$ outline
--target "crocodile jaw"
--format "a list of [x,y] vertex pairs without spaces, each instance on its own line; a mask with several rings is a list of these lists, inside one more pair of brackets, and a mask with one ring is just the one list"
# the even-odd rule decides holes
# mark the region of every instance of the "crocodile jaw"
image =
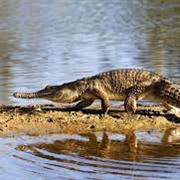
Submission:
[[51,92],[44,92],[38,91],[40,92],[27,93],[21,92],[17,92],[13,93],[13,96],[16,98],[21,98],[28,99],[39,98],[48,99],[48,97],[53,93]]

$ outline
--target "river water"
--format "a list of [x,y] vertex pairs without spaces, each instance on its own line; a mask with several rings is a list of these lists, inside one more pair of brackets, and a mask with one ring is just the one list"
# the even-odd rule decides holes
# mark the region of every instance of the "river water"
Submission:
[[[48,84],[59,84],[95,74],[104,71],[117,68],[143,68],[157,72],[174,80],[180,82],[180,0],[127,0],[42,0],[0,0],[0,104],[23,104],[46,103],[46,101],[34,100],[27,101],[13,98],[12,93],[16,91],[34,91],[42,88]],[[146,142],[150,137],[144,134],[144,146],[147,152],[149,147],[154,153],[142,154],[146,151],[142,151],[141,160],[126,158],[126,153],[120,156],[116,149],[112,151],[112,155],[102,155],[90,147],[86,148],[85,143],[86,140],[80,136],[57,136],[60,144],[56,149],[55,137],[42,137],[32,138],[28,137],[16,138],[1,138],[0,170],[2,179],[50,179],[54,178],[65,179],[159,179],[167,178],[172,179],[180,178],[180,153],[174,150],[171,154],[162,152],[168,149],[159,142],[155,143],[156,136],[151,137],[152,142]],[[72,144],[78,142],[82,145],[72,150],[65,146],[67,141],[71,141],[72,138]],[[23,151],[17,148],[27,143],[31,144]],[[80,151],[92,151],[87,154]],[[48,144],[44,146],[40,142]],[[62,143],[63,148],[59,149]],[[114,134],[112,138],[118,136]]]
[[140,132],[138,133],[129,135],[129,137],[119,134],[102,134],[102,133],[78,135],[55,135],[47,137],[27,137],[25,136],[17,138],[4,138],[1,144],[2,148],[0,151],[3,154],[1,158],[1,179],[4,180],[34,179],[40,180],[59,179],[82,180],[87,179],[91,180],[100,179],[106,180],[123,179],[176,179],[178,180],[180,176],[180,142],[173,144],[165,142],[161,142],[162,134],[153,132],[151,133]]

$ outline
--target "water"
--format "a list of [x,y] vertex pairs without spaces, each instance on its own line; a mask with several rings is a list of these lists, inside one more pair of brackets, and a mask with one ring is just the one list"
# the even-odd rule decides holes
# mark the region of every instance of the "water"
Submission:
[[112,134],[102,133],[79,135],[55,135],[47,137],[32,137],[6,138],[3,140],[1,153],[3,153],[1,160],[2,166],[0,166],[2,173],[0,178],[9,180],[14,179],[44,179],[75,179],[79,180],[84,179],[151,179],[178,179],[180,175],[180,143],[171,144],[161,142],[160,138],[163,137],[161,133],[154,132],[150,133],[141,132],[137,132],[126,137],[121,134]]
[[[0,0],[0,104],[23,104],[46,103],[46,101],[34,100],[22,100],[13,98],[12,93],[16,91],[34,91],[42,88],[48,84],[59,84],[108,70],[118,68],[143,68],[157,72],[174,80],[180,83],[180,10],[179,12],[180,4],[179,0],[154,0],[150,1],[146,0],[131,0],[127,1],[121,0],[45,0]],[[93,146],[86,147],[87,143],[87,137],[62,135],[49,137],[41,137],[1,138],[1,146],[0,173],[1,179],[45,179],[57,178],[62,179],[161,179],[165,178],[174,179],[179,179],[180,159],[179,145],[163,145],[158,137],[158,142],[154,142],[156,138],[142,133],[139,138],[145,138],[141,144],[142,150],[138,153],[135,146],[133,152],[119,151],[123,148],[129,148],[124,144],[118,141],[119,135],[112,135],[112,149],[93,149]],[[21,150],[24,145],[25,150]],[[150,142],[146,141],[151,138]]]
[[0,5],[0,99],[0,103],[20,104],[39,103],[43,103],[43,101],[37,101],[17,100],[11,97],[14,91],[32,91],[40,89],[49,84],[59,84],[108,70],[118,68],[132,67],[149,69],[173,79],[179,82],[180,72],[180,50],[179,9],[180,5],[179,0],[167,1],[151,1],[135,0],[131,1],[107,0],[102,1],[98,0],[51,0],[35,0],[37,1],[25,0],[19,1],[15,0],[9,1],[5,0],[1,0]]

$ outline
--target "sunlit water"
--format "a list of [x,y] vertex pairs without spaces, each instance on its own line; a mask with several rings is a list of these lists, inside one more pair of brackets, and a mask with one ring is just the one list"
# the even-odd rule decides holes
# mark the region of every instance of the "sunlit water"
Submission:
[[49,84],[59,84],[108,70],[118,68],[142,68],[149,69],[178,81],[180,76],[180,48],[179,11],[180,4],[179,0],[167,1],[150,1],[134,0],[130,1],[118,0],[102,0],[38,0],[34,1],[28,0],[24,1],[12,0],[1,0],[0,5],[0,99],[0,103],[26,104],[40,102],[44,102],[32,100],[33,101],[16,100],[11,96],[14,91],[32,91],[40,89]]
[[[16,91],[34,91],[42,88],[48,84],[59,84],[108,70],[118,68],[143,68],[154,71],[160,74],[179,82],[180,72],[180,26],[179,22],[180,14],[179,8],[180,4],[179,0],[164,1],[156,0],[149,1],[145,0],[57,0],[0,0],[0,104],[22,104],[47,103],[41,100],[21,100],[12,98],[12,93]],[[109,145],[98,142],[90,143],[87,137],[62,135],[49,137],[32,137],[10,138],[1,138],[0,143],[1,148],[0,153],[0,179],[4,180],[19,179],[114,179],[178,179],[180,176],[180,158],[179,145],[166,144],[162,144],[160,138],[155,135],[140,133],[139,137],[142,141],[139,151],[137,146],[137,142],[133,144],[131,148],[122,140],[124,135],[111,134],[112,144]],[[101,139],[102,135],[97,136]]]
[[101,133],[81,135],[57,135],[46,137],[30,137],[8,138],[3,139],[1,146],[1,153],[3,153],[0,166],[1,174],[0,178],[8,180],[15,179],[48,179],[75,179],[79,180],[84,179],[103,179],[107,180],[114,179],[161,179],[165,178],[172,179],[178,179],[180,176],[180,143],[171,144],[161,142],[162,134],[154,132],[150,133],[140,132],[127,136],[120,134],[106,134]]

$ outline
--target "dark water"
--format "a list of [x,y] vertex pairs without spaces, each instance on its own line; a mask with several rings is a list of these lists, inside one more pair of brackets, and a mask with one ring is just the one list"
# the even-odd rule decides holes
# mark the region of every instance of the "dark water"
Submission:
[[[149,69],[173,79],[178,82],[180,77],[180,0],[127,0],[20,0],[0,0],[0,104],[19,104],[42,103],[46,101],[32,100],[31,101],[15,99],[11,96],[14,91],[33,91],[41,88],[48,84],[59,84],[79,78],[95,74],[110,69],[131,67]],[[72,136],[64,135],[45,137],[35,137],[1,138],[0,143],[1,148],[0,153],[0,178],[4,180],[45,179],[139,179],[178,179],[180,176],[180,148],[179,144],[165,143],[164,145],[161,141],[161,134],[156,133],[152,134],[144,133],[137,134],[142,143],[134,139],[131,143],[124,142],[123,135],[113,134],[110,135],[110,142],[105,137],[105,142],[101,143],[102,134],[98,135],[98,141],[93,135],[90,143],[87,136],[74,135]]]
[[1,164],[0,169],[2,173],[0,177],[7,180],[16,179],[48,179],[75,179],[79,180],[88,179],[103,179],[107,180],[114,179],[176,179],[180,178],[180,139],[178,143],[169,143],[165,141],[161,141],[163,135],[161,133],[153,132],[150,133],[140,132],[131,133],[127,136],[120,134],[101,133],[78,135],[56,135],[48,137],[31,137],[9,138],[4,138],[1,144],[3,156],[1,158]]

